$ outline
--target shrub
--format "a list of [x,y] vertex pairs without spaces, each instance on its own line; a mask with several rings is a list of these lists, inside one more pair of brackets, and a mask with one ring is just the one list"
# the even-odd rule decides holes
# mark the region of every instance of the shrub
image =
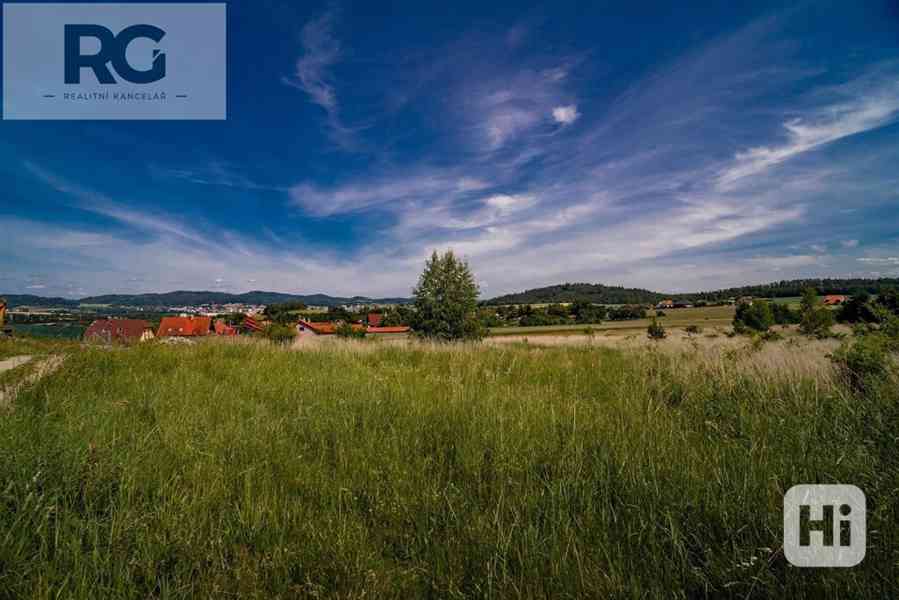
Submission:
[[645,307],[638,305],[629,305],[614,308],[609,312],[608,316],[610,320],[624,320],[643,319],[647,317]]
[[297,334],[296,330],[291,326],[274,323],[266,328],[263,332],[264,337],[276,343],[287,344],[293,341]]
[[685,332],[692,335],[700,334],[702,331],[701,327],[700,327],[696,325],[690,325],[685,328]]
[[650,339],[655,340],[659,340],[663,339],[667,337],[667,333],[663,325],[654,317],[647,329],[647,335]]
[[791,309],[788,304],[780,303],[772,303],[771,308],[775,323],[781,325],[796,324],[800,322],[801,316],[799,312]]
[[767,331],[774,323],[774,319],[770,304],[762,300],[757,300],[750,303],[745,303],[738,306],[733,322],[734,332],[739,333],[758,332],[762,333]]
[[784,339],[781,334],[773,330],[768,330],[770,331],[765,332],[760,335],[760,339],[767,341],[778,341]]
[[346,339],[363,339],[366,335],[366,330],[362,327],[353,327],[352,323],[342,322],[335,328],[335,334],[339,337]]
[[873,333],[856,338],[854,342],[845,342],[831,357],[838,370],[852,389],[858,392],[870,392],[886,379],[889,374],[890,357],[889,352],[889,339],[881,333]]

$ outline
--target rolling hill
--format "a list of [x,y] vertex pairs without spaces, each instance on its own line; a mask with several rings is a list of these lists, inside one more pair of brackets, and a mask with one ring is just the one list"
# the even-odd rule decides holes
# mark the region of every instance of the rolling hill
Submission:
[[636,288],[628,288],[585,283],[568,283],[533,289],[518,293],[500,296],[486,301],[487,305],[521,304],[568,303],[578,301],[585,301],[600,304],[653,304],[665,298],[670,298],[693,302],[701,300],[718,301],[736,297],[747,296],[772,298],[800,296],[803,289],[810,287],[815,288],[819,294],[851,294],[862,290],[874,295],[892,287],[899,287],[899,278],[863,279],[829,279],[803,279],[782,281],[765,284],[736,287],[718,290],[686,293],[662,293]]
[[22,306],[75,308],[82,304],[139,307],[143,308],[158,307],[193,306],[208,304],[218,304],[237,303],[263,305],[291,302],[302,302],[308,305],[335,306],[346,304],[400,304],[410,302],[408,298],[371,298],[362,296],[344,297],[336,297],[323,294],[311,294],[307,295],[260,291],[253,291],[241,294],[206,291],[176,291],[165,293],[152,293],[129,295],[117,294],[92,296],[79,299],[47,298],[30,295],[6,295],[10,307]]

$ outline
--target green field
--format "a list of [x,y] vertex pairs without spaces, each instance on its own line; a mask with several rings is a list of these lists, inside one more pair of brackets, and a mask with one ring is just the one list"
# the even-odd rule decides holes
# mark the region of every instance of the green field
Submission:
[[[490,328],[489,336],[548,335],[578,335],[589,329],[596,332],[602,332],[613,333],[617,332],[629,334],[639,330],[644,332],[652,319],[643,319],[616,321],[605,321],[598,325],[563,325],[524,327],[500,327]],[[726,329],[731,327],[735,310],[735,306],[720,306],[716,307],[685,308],[664,310],[665,316],[658,319],[667,328],[684,328],[690,325],[694,325],[704,328],[717,328]],[[652,310],[648,312],[651,317],[656,312]]]
[[21,324],[16,324],[10,325],[16,335],[48,339],[59,339],[80,340],[87,326],[76,322],[57,322],[55,323]]
[[[314,598],[611,598],[884,598],[899,595],[896,568],[899,561],[899,453],[895,452],[899,394],[894,386],[859,398],[834,379],[824,349],[779,342],[720,355],[655,351],[636,353],[585,347],[445,347],[337,342],[307,351],[213,340],[185,348],[154,343],[129,349],[59,348],[67,357],[61,368],[24,390],[0,415],[0,598],[189,598],[195,597]],[[796,482],[852,482],[868,494],[868,556],[854,569],[793,569],[780,550],[783,493]],[[15,354],[16,341],[4,341],[2,351]]]

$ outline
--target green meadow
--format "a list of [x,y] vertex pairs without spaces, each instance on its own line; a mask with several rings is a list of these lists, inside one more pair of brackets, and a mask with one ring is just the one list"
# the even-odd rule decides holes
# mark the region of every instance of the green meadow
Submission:
[[[338,342],[298,350],[255,343],[212,341],[185,347],[153,343],[123,350],[59,346],[64,362],[0,406],[0,598],[886,598],[899,596],[899,390],[887,384],[860,395],[841,383],[824,351],[782,341],[709,352],[702,347],[632,351],[584,346],[542,347],[533,344],[436,346],[413,343]],[[797,483],[852,483],[868,496],[868,550],[863,564],[851,569],[791,568],[782,554],[782,498]],[[20,341],[0,341],[2,355],[15,355]]]

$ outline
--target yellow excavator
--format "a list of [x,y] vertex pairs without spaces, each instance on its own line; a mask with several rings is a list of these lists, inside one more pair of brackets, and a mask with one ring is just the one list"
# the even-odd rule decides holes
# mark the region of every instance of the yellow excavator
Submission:
[[5,322],[7,310],[7,303],[5,298],[0,298],[0,336],[12,336],[12,328],[5,328]]

